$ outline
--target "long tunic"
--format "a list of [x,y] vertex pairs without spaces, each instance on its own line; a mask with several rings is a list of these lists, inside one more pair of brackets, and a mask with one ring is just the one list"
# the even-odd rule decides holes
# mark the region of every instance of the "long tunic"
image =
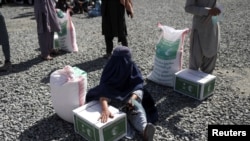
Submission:
[[216,0],[186,0],[185,11],[194,15],[193,17],[192,28],[191,41],[190,45],[193,46],[198,46],[201,48],[203,55],[204,56],[208,58],[212,57],[216,55],[219,47],[219,36],[220,38],[219,24],[217,23],[213,23],[212,20],[211,16],[209,16],[208,12],[208,8],[214,8],[216,4]]
[[102,0],[101,6],[102,20],[102,34],[106,36],[113,37],[123,37],[127,35],[127,30],[125,20],[125,8],[120,2],[120,0]]
[[37,23],[37,27],[38,39],[42,57],[44,57],[48,56],[53,48],[53,40],[54,32],[56,32],[60,31],[60,26],[56,16],[55,5],[55,1],[53,0],[35,0],[34,5],[35,18]]
[[60,31],[60,27],[58,22],[57,19],[55,10],[54,5],[55,7],[55,1],[53,0],[35,0],[34,4],[34,8],[35,16],[37,23],[37,30],[39,35],[39,33],[50,32],[56,32]]

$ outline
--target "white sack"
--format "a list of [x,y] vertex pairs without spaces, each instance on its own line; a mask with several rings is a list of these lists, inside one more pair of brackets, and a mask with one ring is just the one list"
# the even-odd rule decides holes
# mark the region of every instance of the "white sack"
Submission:
[[59,9],[57,9],[57,18],[59,22],[61,29],[59,33],[58,31],[58,37],[60,49],[69,52],[76,52],[78,51],[78,47],[76,41],[76,33],[75,28],[70,15],[69,10],[65,13]]
[[76,67],[66,66],[62,69],[60,69],[53,72],[50,76],[50,84],[51,94],[52,104],[55,111],[58,116],[67,121],[71,123],[73,123],[73,109],[77,108],[85,104],[85,101],[87,89],[87,73],[84,71]]
[[158,26],[162,31],[162,32],[158,41],[156,45],[156,53],[154,57],[154,62],[153,69],[147,77],[147,79],[159,84],[166,86],[173,87],[174,79],[174,74],[182,69],[183,48],[186,33],[190,30],[187,28],[181,30],[177,30],[173,28],[168,26],[164,26],[160,24]]

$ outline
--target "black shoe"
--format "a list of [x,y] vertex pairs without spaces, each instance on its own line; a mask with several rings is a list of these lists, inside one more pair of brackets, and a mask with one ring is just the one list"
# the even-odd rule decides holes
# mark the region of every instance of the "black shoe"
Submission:
[[155,126],[151,123],[148,123],[145,128],[144,131],[143,137],[143,141],[153,141],[154,134],[156,129],[155,130]]
[[5,64],[1,67],[0,68],[0,72],[5,72],[11,69],[11,62],[5,62]]
[[110,59],[111,55],[112,54],[108,53],[103,56],[105,59]]

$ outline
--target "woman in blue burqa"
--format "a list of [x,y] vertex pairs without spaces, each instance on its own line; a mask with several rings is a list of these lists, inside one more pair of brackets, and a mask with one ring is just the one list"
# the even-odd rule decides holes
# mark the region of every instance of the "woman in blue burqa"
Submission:
[[101,122],[107,122],[108,118],[113,118],[113,114],[109,111],[108,106],[109,104],[114,106],[118,108],[123,107],[127,107],[122,111],[126,112],[128,121],[127,135],[126,138],[130,139],[134,138],[136,133],[142,135],[144,141],[152,141],[154,136],[155,130],[154,124],[158,119],[158,115],[153,98],[149,93],[143,86],[144,81],[142,77],[141,73],[137,66],[132,60],[131,52],[129,48],[123,46],[119,46],[115,48],[111,57],[104,68],[102,73],[101,78],[99,85],[89,90],[86,96],[86,101],[99,100],[102,107],[102,112],[100,118]]

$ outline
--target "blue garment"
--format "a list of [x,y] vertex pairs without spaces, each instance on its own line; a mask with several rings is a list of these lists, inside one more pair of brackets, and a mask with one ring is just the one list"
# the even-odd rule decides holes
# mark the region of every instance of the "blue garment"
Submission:
[[101,16],[101,0],[97,0],[95,3],[94,8],[89,11],[88,14],[89,17],[94,17]]
[[117,46],[119,47],[116,47],[109,61],[104,68],[102,73],[101,78],[99,85],[89,90],[86,96],[86,101],[99,100],[100,97],[105,97],[127,103],[126,102],[131,96],[133,91],[140,90],[144,89],[143,88],[143,79],[141,73],[136,64],[132,61],[130,49],[127,47],[121,46]]
[[[128,121],[126,138],[133,139],[137,131],[141,134],[143,134],[148,122],[155,123],[158,119],[158,113],[154,101],[147,91],[143,87],[143,78],[139,69],[136,64],[132,60],[131,52],[129,48],[124,46],[119,46],[114,49],[112,56],[104,68],[101,77],[99,85],[89,90],[86,96],[86,102],[94,100],[99,100],[100,97],[105,97],[111,99],[110,104],[120,109],[122,106],[126,105],[128,100],[131,98],[132,94],[134,94],[138,96],[136,100],[131,100],[134,106],[133,110],[125,108],[120,110],[126,112]],[[144,96],[144,90],[146,95]]]
[[[117,101],[121,104],[125,105],[130,97],[134,93],[138,90],[142,90],[142,96],[138,95],[141,101],[142,106],[145,110],[147,118],[147,122],[154,123],[158,121],[158,112],[153,98],[149,92],[144,88],[143,83],[143,78],[140,71],[135,63],[131,59],[131,53],[129,47],[120,46],[115,48],[111,57],[109,61],[104,68],[102,73],[101,78],[99,85],[91,89],[87,93],[86,98],[86,102],[94,100],[99,100],[100,97],[106,97],[113,101]],[[143,111],[140,112],[143,113]]]

